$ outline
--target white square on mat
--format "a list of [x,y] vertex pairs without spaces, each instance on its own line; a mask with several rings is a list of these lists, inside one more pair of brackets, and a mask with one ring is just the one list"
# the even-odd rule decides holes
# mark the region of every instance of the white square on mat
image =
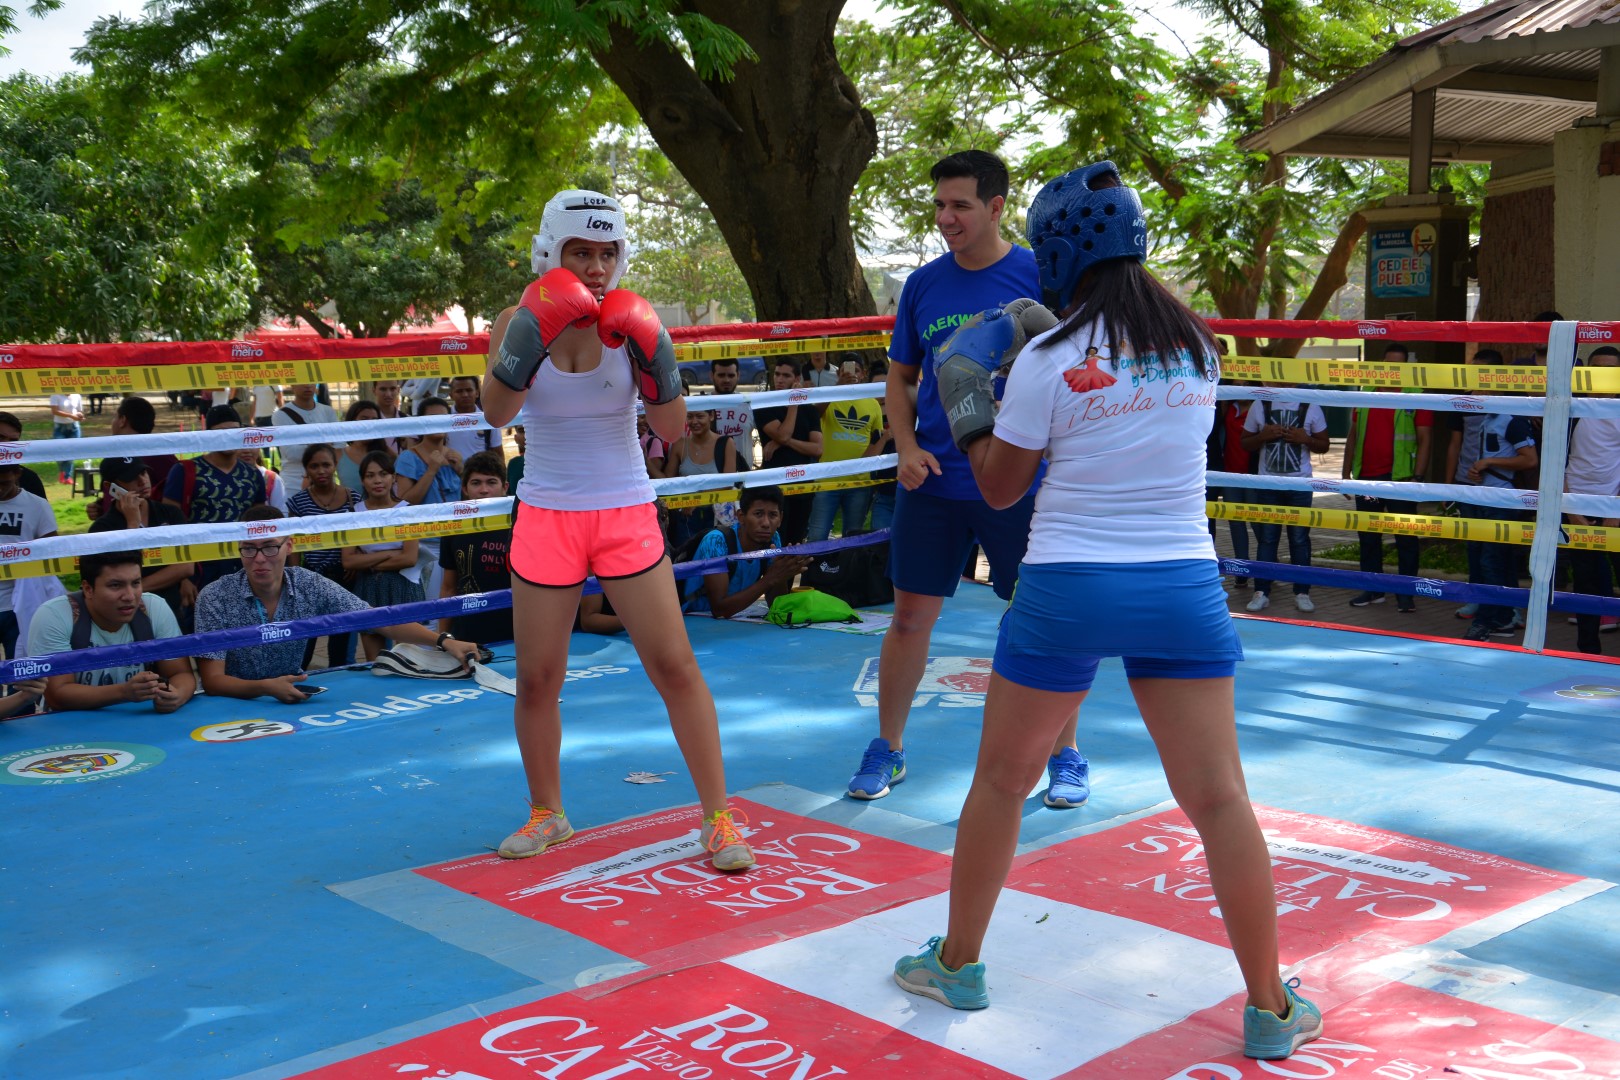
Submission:
[[979,1012],[958,1011],[901,990],[892,979],[892,961],[907,953],[916,953],[927,936],[945,929],[948,897],[943,893],[734,957],[727,962],[773,982],[839,1006],[1027,1080],[1050,1080],[1096,1057],[1223,1000],[1242,989],[1240,974],[1230,950],[1145,924],[1009,889],[1002,892],[983,951],[991,1006]]

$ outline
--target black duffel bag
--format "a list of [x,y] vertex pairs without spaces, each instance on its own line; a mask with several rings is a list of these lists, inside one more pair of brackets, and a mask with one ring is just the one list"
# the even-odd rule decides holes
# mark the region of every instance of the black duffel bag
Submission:
[[811,557],[811,564],[800,574],[800,584],[837,597],[856,608],[885,604],[893,602],[894,589],[887,575],[890,542],[885,540],[877,543],[845,548]]

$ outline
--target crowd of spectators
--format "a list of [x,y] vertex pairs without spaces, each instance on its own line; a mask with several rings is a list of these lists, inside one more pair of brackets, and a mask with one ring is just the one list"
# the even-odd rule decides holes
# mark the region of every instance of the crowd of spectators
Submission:
[[[507,557],[512,531],[504,520],[494,528],[430,538],[318,547],[271,536],[243,540],[231,557],[145,566],[141,551],[159,544],[132,536],[125,550],[81,557],[78,591],[36,603],[28,621],[19,621],[11,580],[0,580],[0,634],[8,658],[185,636],[232,627],[488,592],[509,587]],[[321,518],[328,533],[343,530],[343,514],[507,496],[523,475],[524,430],[508,429],[518,451],[509,457],[501,432],[468,427],[445,433],[280,446],[268,459],[258,448],[224,449],[180,458],[168,454],[108,457],[99,462],[100,490],[86,503],[92,533],[183,525]],[[131,663],[15,684],[0,694],[0,718],[35,708],[90,709],[125,702],[148,702],[160,713],[179,709],[201,688],[214,695],[302,700],[302,675],[322,657],[329,666],[374,659],[389,640],[434,646],[468,657],[475,642],[508,641],[513,633],[510,608],[472,606],[431,626],[410,623],[147,663]],[[692,407],[687,433],[671,447],[641,431],[652,477],[730,472],[876,454],[892,446],[877,396],[852,402],[795,404],[752,413],[745,403],[711,411]],[[480,411],[479,379],[450,379],[446,401],[436,380],[376,383],[340,416],[315,384],[227,389],[196,398],[202,429],[216,432],[252,425],[282,428]],[[845,531],[864,528],[874,507],[873,488],[831,492],[824,504],[767,487],[745,491],[742,501],[660,513],[672,553],[683,544],[690,559],[803,541],[812,513],[819,537],[842,515]],[[789,588],[805,558],[739,561],[731,571],[692,579],[686,587],[690,608],[724,617]],[[15,463],[0,465],[0,539],[22,543],[56,534],[57,522],[37,473]],[[824,354],[777,363],[773,383],[780,390],[883,380],[858,353],[844,353],[830,364]],[[146,398],[132,395],[120,401],[111,424],[112,436],[150,434],[156,429],[156,411]],[[619,633],[623,624],[599,594],[580,603],[580,630]],[[733,394],[737,385],[737,361],[719,359],[710,365],[715,394]],[[0,411],[0,441],[22,440],[20,419]],[[56,428],[80,405],[66,399],[51,404]]]

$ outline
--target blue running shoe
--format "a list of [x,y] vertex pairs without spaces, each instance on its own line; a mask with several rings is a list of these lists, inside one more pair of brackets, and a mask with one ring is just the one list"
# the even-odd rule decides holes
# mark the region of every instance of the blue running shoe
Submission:
[[1069,747],[1049,759],[1048,769],[1049,785],[1043,797],[1043,802],[1047,807],[1059,809],[1077,808],[1085,804],[1089,797],[1089,762],[1076,749]]
[[849,781],[847,790],[850,797],[870,801],[889,795],[891,786],[904,780],[906,776],[905,756],[903,750],[895,751],[890,749],[890,745],[883,737],[872,740],[865,752],[858,771]]
[[985,965],[981,962],[969,963],[954,971],[945,967],[938,955],[943,938],[936,936],[927,940],[924,953],[917,956],[904,956],[894,966],[894,979],[901,988],[911,993],[931,998],[954,1009],[967,1010],[985,1009],[989,1003],[985,985]]
[[1244,1056],[1255,1059],[1274,1060],[1287,1058],[1305,1043],[1321,1036],[1324,1027],[1320,1008],[1295,993],[1301,981],[1296,978],[1283,983],[1289,1006],[1288,1018],[1283,1019],[1271,1012],[1249,1006],[1244,1009]]

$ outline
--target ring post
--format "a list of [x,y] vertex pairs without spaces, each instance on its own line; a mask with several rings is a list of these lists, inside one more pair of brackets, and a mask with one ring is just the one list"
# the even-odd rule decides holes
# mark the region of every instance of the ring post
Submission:
[[1526,611],[1525,648],[1538,653],[1544,651],[1551,593],[1553,589],[1558,544],[1562,538],[1562,496],[1565,480],[1571,405],[1572,371],[1575,359],[1577,322],[1560,320],[1551,326],[1548,339],[1545,400],[1542,429],[1540,487],[1530,559],[1531,585]]

